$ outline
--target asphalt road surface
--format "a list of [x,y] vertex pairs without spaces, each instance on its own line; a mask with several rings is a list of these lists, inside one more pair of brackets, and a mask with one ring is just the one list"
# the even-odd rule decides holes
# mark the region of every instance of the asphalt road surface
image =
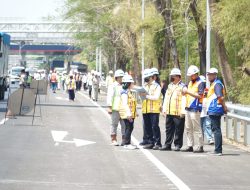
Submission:
[[[250,189],[250,154],[232,146],[224,145],[224,157],[215,157],[208,154],[213,151],[213,146],[205,145],[205,154],[198,154],[178,152],[164,152],[139,149],[135,150],[126,150],[121,147],[115,147],[110,145],[109,129],[110,123],[109,115],[105,111],[105,94],[100,95],[100,100],[96,103],[89,99],[86,92],[77,92],[75,102],[69,102],[66,93],[59,90],[56,94],[49,93],[49,95],[40,97],[40,104],[36,108],[36,116],[32,126],[32,117],[18,117],[7,121],[3,125],[6,101],[0,103],[0,190],[101,190],[133,189],[140,190],[193,189],[197,190],[206,189],[214,190],[219,189]],[[136,145],[141,139],[142,133],[141,116],[136,120],[133,141]],[[162,143],[165,139],[164,128],[164,117],[161,118]]]

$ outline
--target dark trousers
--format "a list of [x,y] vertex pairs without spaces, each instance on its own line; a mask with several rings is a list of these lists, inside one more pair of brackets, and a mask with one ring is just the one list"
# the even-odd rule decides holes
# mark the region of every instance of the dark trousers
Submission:
[[88,86],[89,92],[89,96],[91,99],[92,89],[92,85],[90,85]]
[[143,125],[143,138],[142,143],[148,144],[148,138],[146,132],[144,121],[145,120],[142,121]]
[[69,98],[69,100],[74,100],[75,98],[75,94],[74,90],[68,90]]
[[174,116],[168,115],[166,117],[166,121],[165,125],[166,129],[166,138],[165,145],[170,148],[171,148],[172,143],[174,140],[174,144],[176,148],[177,147],[181,148],[183,145],[183,136],[184,130],[185,118],[182,118],[178,116]]
[[209,115],[209,117],[211,121],[211,128],[214,135],[215,145],[215,152],[218,153],[222,153],[222,140],[221,123],[221,116],[219,115]]
[[125,145],[127,145],[131,144],[131,135],[133,131],[134,127],[134,120],[130,121],[127,119],[123,119],[123,120],[125,124]]
[[145,131],[147,138],[149,142],[149,144],[152,144],[161,146],[161,135],[159,125],[159,113],[146,113],[148,114],[143,114],[143,118],[145,127]]

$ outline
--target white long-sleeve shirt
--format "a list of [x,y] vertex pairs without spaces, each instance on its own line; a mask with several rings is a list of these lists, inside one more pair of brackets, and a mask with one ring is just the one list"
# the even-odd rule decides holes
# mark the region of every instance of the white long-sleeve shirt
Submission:
[[[153,100],[158,100],[160,98],[161,94],[161,88],[159,84],[154,81],[149,85],[148,93],[150,94],[146,95],[146,99]],[[152,95],[152,92],[154,92],[154,95]]]
[[110,88],[108,88],[107,97],[107,106],[112,106],[112,101],[114,94],[114,88],[118,85],[120,85],[116,80],[111,87],[110,85]]

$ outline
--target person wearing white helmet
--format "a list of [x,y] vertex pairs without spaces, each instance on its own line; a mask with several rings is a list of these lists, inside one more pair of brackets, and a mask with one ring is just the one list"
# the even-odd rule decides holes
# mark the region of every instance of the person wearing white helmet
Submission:
[[151,72],[153,73],[153,78],[160,86],[160,81],[159,72],[157,68],[151,68]]
[[124,148],[129,149],[136,149],[137,147],[131,144],[131,135],[133,131],[134,127],[134,120],[137,115],[136,109],[137,101],[136,103],[136,98],[132,92],[131,91],[132,87],[133,88],[134,81],[131,75],[125,74],[122,80],[122,81],[121,102],[119,111],[120,115],[120,116],[123,120],[125,125],[125,137],[123,142]]
[[[203,138],[202,131],[200,123],[200,114],[202,109],[203,93],[204,95],[205,86],[203,82],[201,80],[199,76],[199,70],[197,66],[192,65],[188,68],[187,72],[187,76],[191,77],[187,89],[186,86],[183,90],[183,94],[187,95],[186,96],[186,111],[185,124],[187,140],[187,148],[181,151],[187,152],[202,153],[204,152],[203,147]],[[196,134],[198,139],[198,146],[196,150],[194,150],[194,134]]]
[[171,146],[174,141],[175,148],[174,151],[180,151],[183,145],[183,135],[184,131],[185,115],[185,106],[186,100],[184,95],[183,97],[183,89],[185,86],[181,79],[181,73],[180,69],[176,68],[173,68],[170,73],[171,81],[171,82],[168,86],[165,96],[163,106],[163,111],[162,109],[163,114],[166,118],[166,124],[165,122],[166,132],[166,139],[165,143],[160,150],[163,151],[168,151],[172,150]]
[[146,149],[151,149],[158,150],[161,146],[161,134],[159,126],[159,116],[162,102],[161,99],[161,88],[159,84],[154,80],[153,76],[154,74],[151,69],[145,69],[144,74],[143,72],[144,80],[145,84],[144,87],[147,92],[148,93],[140,93],[140,96],[144,97],[143,104],[142,103],[143,122],[145,131],[145,134],[144,134],[147,138],[147,144],[142,147]]
[[69,100],[72,101],[74,101],[75,97],[76,83],[75,79],[74,79],[73,75],[70,75],[68,80],[67,83],[67,88],[69,96]]
[[95,71],[94,73],[94,77],[92,79],[92,93],[93,91],[92,96],[93,101],[98,101],[98,94],[100,81],[99,72]]
[[[206,103],[206,96],[208,91],[207,87],[204,92],[203,99],[201,115],[200,116],[201,120],[200,123],[201,121],[201,126],[203,134],[203,138],[204,142],[206,137],[206,141],[207,139],[209,145],[215,144],[214,143],[214,139],[211,128],[211,121],[207,114]],[[199,76],[201,80],[204,84],[205,86],[206,84],[206,77],[202,75]]]
[[94,70],[90,70],[92,71],[89,73],[88,72],[87,80],[87,84],[89,92],[89,97],[91,100],[92,96],[92,87],[94,75]]
[[111,140],[112,144],[111,145],[117,146],[119,145],[117,141],[117,133],[118,123],[120,122],[121,127],[122,139],[122,145],[124,144],[125,136],[125,126],[124,122],[121,118],[119,112],[120,105],[121,99],[122,83],[122,79],[124,75],[124,72],[120,69],[115,71],[115,81],[113,84],[113,86],[108,93],[107,96],[108,113],[111,114]]
[[208,79],[210,83],[210,87],[208,91],[206,100],[207,106],[207,113],[211,121],[211,128],[214,135],[215,145],[214,153],[213,154],[217,156],[222,156],[222,143],[221,122],[221,116],[227,113],[228,111],[227,107],[225,103],[225,90],[224,86],[217,76],[219,71],[215,68],[211,68],[207,73]]

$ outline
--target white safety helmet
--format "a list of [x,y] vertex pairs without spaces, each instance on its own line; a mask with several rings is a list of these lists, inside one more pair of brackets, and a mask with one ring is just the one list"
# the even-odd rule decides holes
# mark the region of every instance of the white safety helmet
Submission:
[[114,77],[123,77],[124,76],[124,72],[120,69],[118,70],[116,70],[115,73]]
[[159,72],[157,68],[151,68],[151,73],[152,71],[153,75],[159,75]]
[[206,80],[205,76],[201,75],[199,77],[202,82],[206,82]]
[[177,75],[181,76],[181,72],[179,68],[173,68],[170,73],[170,76]]
[[192,65],[188,68],[187,72],[187,76],[189,76],[199,73],[199,70],[197,66],[193,65]]
[[134,81],[131,75],[127,74],[126,76],[125,74],[122,80],[123,83],[134,83]]
[[143,72],[143,78],[147,78],[148,77],[153,76],[153,73],[151,69],[145,69]]
[[214,68],[210,68],[208,72],[206,73],[209,74],[218,74],[218,69]]
[[113,74],[113,71],[111,70],[110,69],[109,74]]
[[91,70],[91,74],[94,74],[96,72],[93,70]]

